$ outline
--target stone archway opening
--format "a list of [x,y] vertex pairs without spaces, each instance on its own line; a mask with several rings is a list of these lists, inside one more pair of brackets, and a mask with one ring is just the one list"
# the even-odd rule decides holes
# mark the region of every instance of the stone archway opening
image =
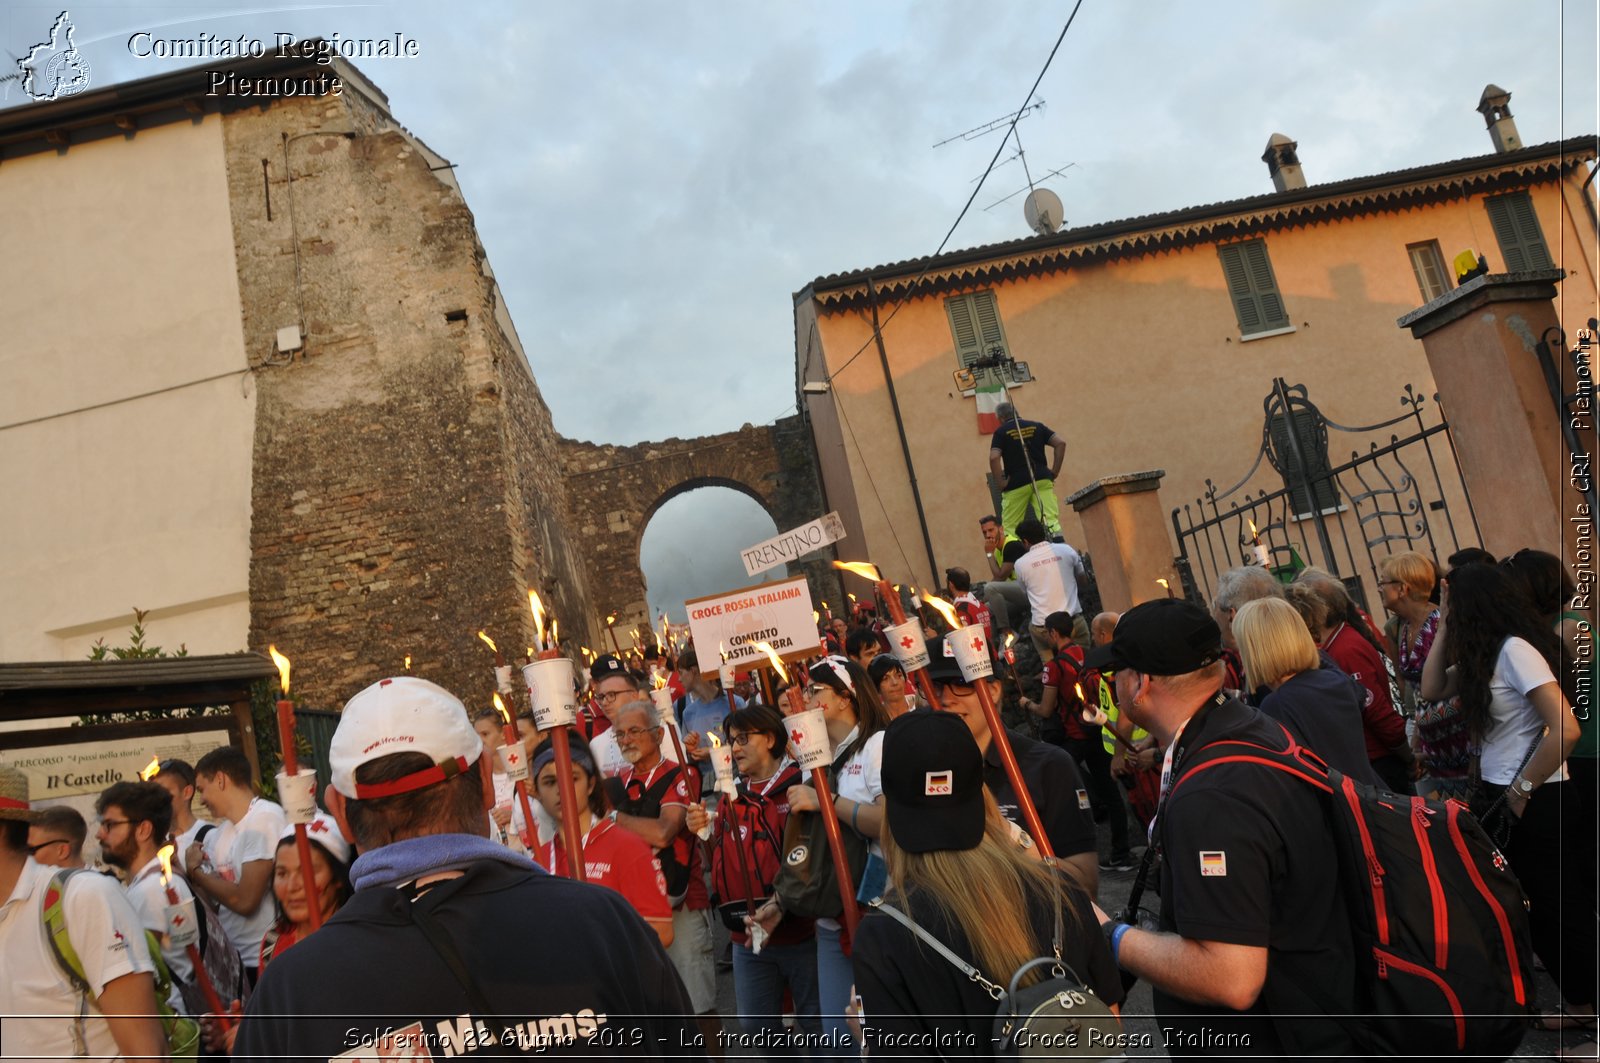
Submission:
[[684,600],[787,577],[787,568],[775,569],[753,579],[746,574],[739,551],[778,533],[779,528],[762,503],[742,484],[714,479],[701,479],[679,485],[662,496],[645,516],[638,546],[639,566],[644,578],[649,615],[653,620],[664,612],[675,625],[686,622]]

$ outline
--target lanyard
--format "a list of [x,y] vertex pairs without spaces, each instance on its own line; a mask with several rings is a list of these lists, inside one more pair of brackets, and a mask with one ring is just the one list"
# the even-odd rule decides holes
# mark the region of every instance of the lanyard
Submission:
[[1175,781],[1176,769],[1180,768],[1187,748],[1183,743],[1183,734],[1191,724],[1197,724],[1212,709],[1225,703],[1230,699],[1220,689],[1209,701],[1180,726],[1164,755],[1158,803],[1147,833],[1147,839],[1152,848],[1159,848],[1156,832],[1170,792]]
[[[643,791],[649,791],[657,772],[662,768],[666,766],[667,763],[664,758],[658,760],[657,764],[651,768],[649,772],[644,778],[642,785]],[[629,771],[630,780],[636,776],[635,770],[631,765]]]

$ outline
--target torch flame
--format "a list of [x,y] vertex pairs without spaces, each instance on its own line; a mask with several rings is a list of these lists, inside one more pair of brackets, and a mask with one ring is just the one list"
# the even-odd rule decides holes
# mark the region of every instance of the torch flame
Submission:
[[281,690],[284,695],[288,695],[290,688],[290,673],[291,667],[289,659],[278,652],[274,646],[269,646],[269,654],[277,668],[280,676]]
[[175,846],[170,843],[161,848],[157,853],[162,869],[162,886],[168,885],[171,877],[171,861],[175,852]]
[[498,648],[494,640],[487,635],[485,631],[481,630],[477,633],[477,637],[487,644],[492,651],[498,652]]
[[159,772],[160,766],[159,759],[153,755],[151,761],[139,774],[140,780],[147,782]]
[[1081,683],[1074,683],[1075,691],[1079,700],[1082,701],[1086,701],[1085,696],[1082,688]]
[[1016,638],[1016,632],[1013,630],[1008,632],[1003,645],[1004,649],[1009,650]]
[[511,715],[497,691],[492,696],[494,706],[501,716],[504,723],[509,724],[512,722]]
[[707,732],[707,733],[713,749],[720,748],[722,744],[715,730]]
[[1251,538],[1253,540],[1259,537],[1257,528],[1253,521],[1254,520],[1247,520],[1250,530]]
[[652,676],[653,689],[659,690],[667,686],[667,681],[663,675],[657,673]]
[[820,612],[814,609],[813,614],[814,623],[820,622]]
[[559,644],[558,630],[559,622],[557,619],[552,619],[550,623],[550,640],[552,647]]
[[857,598],[855,594],[847,591],[847,598],[853,603],[857,601]]
[[406,654],[404,660],[404,667],[406,671],[409,671],[412,663],[412,655]]
[[1157,578],[1155,581],[1165,590],[1170,590],[1170,586],[1168,580],[1165,578]]
[[953,629],[958,629],[964,626],[959,619],[951,604],[936,595],[930,594],[924,598],[925,603],[936,609]]
[[874,565],[864,562],[851,562],[833,561],[833,566],[837,569],[851,573],[874,582],[882,582],[882,576]]
[[530,589],[528,594],[530,609],[535,625],[538,642],[543,646],[544,640],[546,611],[539,596],[535,590]]
[[606,624],[610,626],[614,624],[616,620],[616,614],[612,614],[607,616],[606,620]]
[[769,643],[762,641],[751,644],[757,649],[764,653],[768,658],[782,681],[788,683],[789,677],[780,657]]

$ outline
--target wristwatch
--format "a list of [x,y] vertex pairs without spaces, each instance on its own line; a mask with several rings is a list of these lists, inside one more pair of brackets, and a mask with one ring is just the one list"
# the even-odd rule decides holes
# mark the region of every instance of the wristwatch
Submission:
[[1525,797],[1529,797],[1535,787],[1533,781],[1523,778],[1519,778],[1513,780],[1513,787]]

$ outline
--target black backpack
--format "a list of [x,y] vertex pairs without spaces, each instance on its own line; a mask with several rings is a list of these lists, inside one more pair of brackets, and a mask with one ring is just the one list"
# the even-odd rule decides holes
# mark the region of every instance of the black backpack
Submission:
[[1321,792],[1350,914],[1355,957],[1357,1011],[1349,1031],[1365,1054],[1388,1057],[1461,1054],[1502,1059],[1514,1051],[1525,1034],[1535,1003],[1527,905],[1521,886],[1498,850],[1464,804],[1391,793],[1356,781],[1327,766],[1285,731],[1289,746],[1284,751],[1234,739],[1215,742],[1196,750],[1197,761],[1172,783],[1173,793],[1193,775],[1224,763],[1253,762],[1294,776]]

